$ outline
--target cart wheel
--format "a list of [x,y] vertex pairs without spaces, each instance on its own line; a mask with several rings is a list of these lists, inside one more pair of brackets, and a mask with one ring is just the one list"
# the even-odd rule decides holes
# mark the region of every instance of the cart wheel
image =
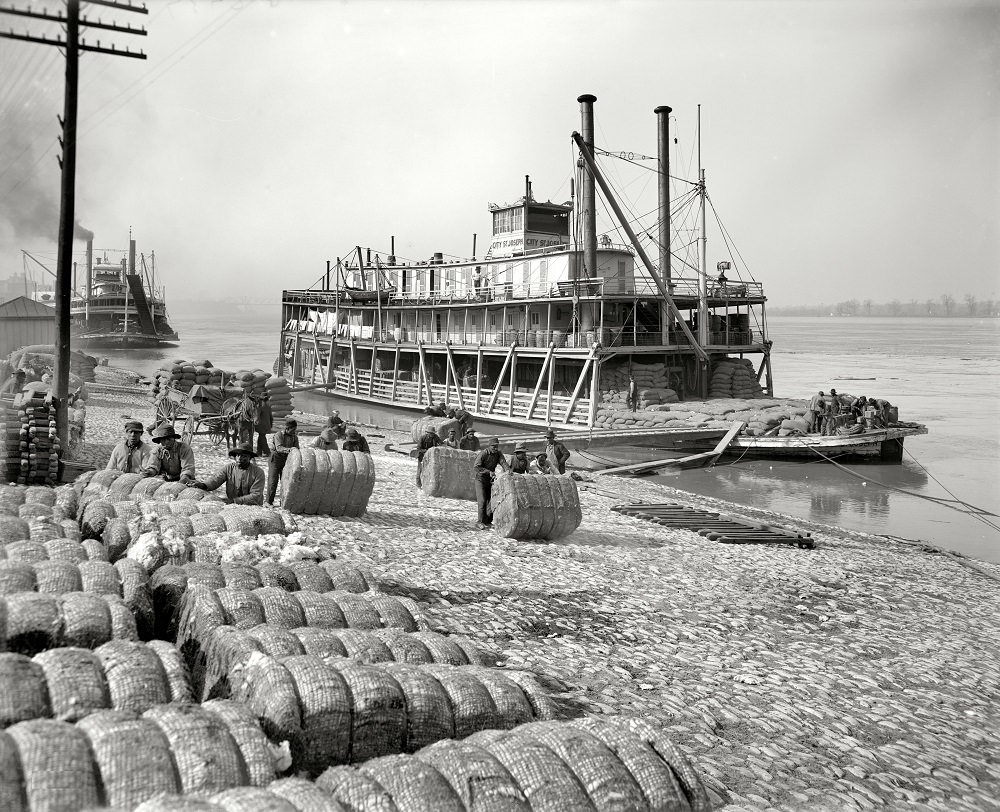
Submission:
[[193,415],[189,415],[186,419],[184,425],[181,435],[182,442],[190,446],[196,429],[195,419]]
[[209,436],[210,441],[213,446],[219,446],[223,440],[228,440],[228,431],[226,422],[224,420],[223,422],[214,424],[210,427]]

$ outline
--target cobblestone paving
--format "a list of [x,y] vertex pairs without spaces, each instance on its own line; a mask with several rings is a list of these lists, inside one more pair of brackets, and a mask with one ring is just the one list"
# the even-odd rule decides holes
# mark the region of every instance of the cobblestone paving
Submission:
[[[978,569],[913,546],[817,525],[806,526],[818,541],[815,551],[783,546],[717,544],[686,530],[669,529],[609,511],[615,501],[684,501],[698,506],[733,507],[633,480],[607,480],[582,492],[584,524],[560,544],[513,541],[474,529],[475,504],[427,498],[414,487],[415,461],[383,451],[372,441],[379,476],[366,518],[357,520],[302,518],[305,531],[337,548],[341,557],[373,567],[391,590],[420,599],[435,624],[500,650],[508,667],[532,669],[561,694],[567,712],[642,717],[659,724],[688,752],[718,807],[730,810],[997,809],[1000,795],[1000,567],[978,562]],[[200,470],[209,470],[225,453],[196,441]],[[116,432],[125,410],[118,406],[94,408],[95,426],[113,413]],[[386,432],[384,442],[404,440],[400,433]]]

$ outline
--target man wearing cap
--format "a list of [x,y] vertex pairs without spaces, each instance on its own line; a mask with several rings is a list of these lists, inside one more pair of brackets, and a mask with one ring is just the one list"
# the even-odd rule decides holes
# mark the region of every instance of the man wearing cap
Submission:
[[297,432],[297,421],[293,418],[289,417],[285,419],[283,430],[272,434],[272,453],[268,463],[267,504],[273,504],[277,489],[277,485],[291,449],[299,447]]
[[531,473],[546,474],[552,474],[553,472],[552,467],[548,460],[546,452],[540,452],[532,462],[533,468]]
[[448,437],[443,441],[443,445],[457,450],[460,447],[457,428],[452,428],[448,430]]
[[549,429],[546,433],[546,439],[547,441],[545,451],[548,460],[554,471],[560,474],[565,474],[566,463],[571,455],[570,452],[564,444],[556,439],[556,435],[554,429]]
[[273,431],[273,413],[269,400],[269,396],[265,391],[260,402],[257,407],[257,416],[254,425],[254,429],[257,433],[257,455],[263,457],[269,456],[269,451],[267,441],[267,436]]
[[359,433],[357,429],[352,427],[347,429],[344,442],[342,448],[343,451],[358,451],[363,453],[370,454],[370,447],[365,437]]
[[144,429],[142,423],[136,420],[130,420],[125,425],[125,439],[114,447],[105,470],[115,470],[125,473],[141,473],[148,465],[148,460],[151,450],[149,446],[143,443],[141,439]]
[[318,435],[311,445],[315,448],[323,450],[337,450],[338,447],[333,428],[326,428]]
[[474,462],[474,473],[478,512],[477,529],[486,529],[492,525],[492,511],[490,505],[492,489],[492,481],[495,476],[495,471],[498,465],[504,470],[510,469],[499,449],[499,440],[496,436],[488,440],[487,448],[478,452]]
[[422,462],[427,452],[432,448],[442,445],[442,441],[432,425],[426,425],[417,443],[417,462],[416,483],[417,487],[421,487]]
[[468,429],[460,441],[460,448],[463,450],[479,451],[481,447],[480,442],[473,429]]
[[3,384],[0,388],[0,395],[5,394],[11,394],[16,395],[21,393],[24,387],[26,380],[26,373],[24,369],[17,369]]
[[345,435],[346,425],[344,420],[339,415],[339,410],[334,410],[329,417],[327,423],[327,427],[333,431],[335,438],[342,439]]
[[225,482],[227,503],[247,505],[262,505],[265,483],[265,472],[250,460],[257,456],[251,443],[246,442],[239,444],[229,451],[229,456],[236,459],[226,464],[206,480],[193,483],[193,487],[197,487],[206,490],[214,490]]
[[153,448],[148,458],[147,465],[141,472],[146,476],[159,476],[167,481],[179,481],[185,484],[190,484],[196,480],[195,458],[191,448],[185,443],[181,442],[172,425],[164,423],[155,428],[152,433]]
[[530,461],[527,456],[526,447],[523,442],[518,442],[515,446],[513,454],[509,462],[510,472],[515,473],[524,474],[529,472],[530,465]]

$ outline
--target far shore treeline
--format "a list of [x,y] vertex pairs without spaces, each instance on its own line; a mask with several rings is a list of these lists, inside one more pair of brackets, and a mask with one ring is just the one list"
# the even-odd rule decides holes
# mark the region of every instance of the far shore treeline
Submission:
[[889,302],[875,302],[870,299],[852,299],[831,304],[825,303],[777,307],[771,306],[768,313],[773,316],[858,316],[885,317],[964,317],[969,318],[1000,317],[1000,300],[987,298],[981,299],[971,294],[965,294],[961,300],[947,293],[935,299],[907,300],[895,299]]

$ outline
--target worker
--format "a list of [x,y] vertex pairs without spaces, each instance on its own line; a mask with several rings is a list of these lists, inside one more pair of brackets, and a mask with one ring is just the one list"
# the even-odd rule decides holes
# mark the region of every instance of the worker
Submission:
[[357,429],[352,427],[346,430],[345,439],[342,448],[343,451],[358,451],[363,453],[370,454],[370,447],[365,437],[359,433]]
[[566,463],[571,455],[571,453],[563,443],[557,440],[555,431],[552,429],[547,429],[546,436],[547,441],[545,450],[548,460],[554,471],[565,475]]
[[312,447],[323,450],[337,450],[338,446],[333,429],[328,427],[322,430],[312,443]]
[[474,420],[473,416],[467,411],[460,407],[449,409],[446,416],[449,418],[458,420],[462,424],[460,431],[463,433],[472,427]]
[[458,430],[454,428],[449,429],[447,438],[443,441],[443,445],[457,450],[460,446],[460,442],[458,436]]
[[179,482],[190,485],[196,480],[195,458],[193,452],[188,444],[180,441],[180,437],[175,431],[172,425],[164,423],[155,428],[152,434],[152,442],[155,446],[148,457],[147,465],[142,472],[145,476],[158,476],[169,482]]
[[808,422],[807,433],[815,433],[820,431],[822,427],[822,421],[825,414],[826,404],[825,399],[814,397],[810,400],[810,405],[803,418]]
[[867,396],[861,395],[852,405],[852,414],[856,417],[862,417],[868,404]]
[[346,428],[346,422],[338,415],[340,414],[338,410],[334,410],[329,417],[327,423],[327,427],[333,430],[334,436],[338,439],[344,439]]
[[525,444],[519,441],[515,446],[513,454],[509,462],[509,468],[512,473],[524,474],[529,472],[530,462],[527,456]]
[[[191,486],[206,490],[214,490],[224,483],[226,487],[226,502],[231,504],[252,505],[262,505],[265,483],[265,475],[263,470],[251,461],[257,456],[251,443],[247,442],[239,444],[229,451],[229,456],[235,459],[221,467],[218,471],[206,480],[193,482]],[[276,455],[272,454],[272,461]]]
[[277,486],[290,451],[294,448],[299,448],[299,441],[297,433],[297,422],[294,418],[286,417],[282,431],[273,433],[271,441],[272,451],[268,465],[267,488],[267,498],[265,502],[269,505],[273,505],[277,490]]
[[627,396],[627,405],[630,410],[634,412],[637,410],[638,398],[638,393],[637,384],[632,374],[630,374]]
[[836,416],[840,414],[842,410],[841,407],[841,401],[836,389],[831,388],[829,400],[828,398],[829,405],[832,405],[833,415]]
[[26,370],[18,368],[0,387],[0,395],[17,395],[22,393],[26,380]]
[[114,447],[105,470],[115,470],[125,473],[141,473],[148,465],[148,459],[152,448],[142,442],[143,426],[141,422],[136,420],[131,420],[124,425],[125,439]]
[[442,445],[442,441],[432,425],[425,426],[417,444],[417,462],[416,483],[417,487],[421,487],[421,481],[422,465],[425,454],[432,448]]
[[439,417],[447,417],[447,405],[443,401],[436,404],[431,407],[430,416]]
[[269,395],[265,392],[260,403],[257,405],[257,416],[254,422],[254,429],[257,433],[257,455],[260,457],[269,457],[269,451],[267,437],[273,430],[273,414],[269,399]]
[[818,408],[818,404],[820,400],[825,400],[826,396],[825,392],[821,390],[818,394],[813,396],[810,401],[809,408],[812,411],[819,413],[822,411]]
[[552,474],[553,470],[551,465],[548,460],[547,454],[543,451],[538,454],[532,462],[532,473],[545,474]]
[[488,529],[492,524],[492,511],[490,503],[492,491],[492,481],[495,476],[495,471],[498,466],[505,470],[509,469],[507,463],[499,449],[499,440],[496,436],[488,440],[487,448],[478,452],[474,462],[474,471],[478,516],[477,528],[483,530]]
[[464,450],[476,451],[480,451],[480,442],[474,430],[470,428],[464,434],[460,442],[460,448]]

